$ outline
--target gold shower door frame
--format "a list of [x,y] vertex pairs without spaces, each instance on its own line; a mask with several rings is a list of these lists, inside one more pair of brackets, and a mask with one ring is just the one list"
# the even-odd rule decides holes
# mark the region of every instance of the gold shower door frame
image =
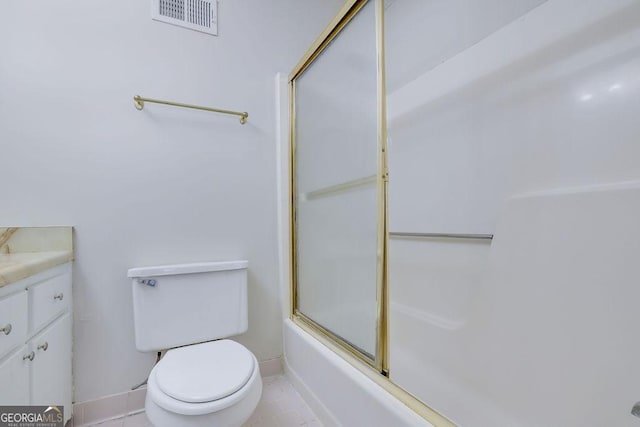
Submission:
[[[450,427],[454,424],[394,383],[389,378],[388,325],[388,185],[386,97],[384,42],[384,0],[347,0],[341,9],[305,54],[288,77],[290,102],[289,109],[290,169],[289,173],[290,197],[290,316],[292,321],[341,356],[347,361],[418,414],[437,427]],[[352,19],[368,2],[375,2],[377,82],[377,149],[378,155],[376,181],[378,197],[377,216],[377,250],[378,256],[376,293],[377,297],[376,318],[376,345],[374,358],[370,358],[345,340],[303,314],[297,307],[296,201],[295,197],[296,187],[295,176],[296,168],[295,159],[296,151],[295,130],[296,126],[295,101],[296,81]]]
[[[386,338],[386,244],[387,240],[386,211],[387,176],[386,147],[386,127],[384,65],[384,52],[382,38],[383,12],[383,0],[349,0],[304,56],[289,76],[290,100],[290,143],[291,233],[291,316],[293,321],[302,326],[326,337],[358,359],[384,375],[387,375]],[[377,297],[376,318],[376,346],[373,360],[343,339],[303,314],[297,307],[297,264],[295,176],[295,99],[296,81],[350,21],[369,1],[375,2],[376,9],[377,92],[377,146],[378,152],[376,180],[378,197],[377,232],[377,275],[376,293]]]

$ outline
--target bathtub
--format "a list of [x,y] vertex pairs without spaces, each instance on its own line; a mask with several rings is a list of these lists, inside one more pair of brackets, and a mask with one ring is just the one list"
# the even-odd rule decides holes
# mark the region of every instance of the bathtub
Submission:
[[403,426],[432,427],[432,425],[364,374],[287,318],[284,322],[284,360],[285,372],[293,384],[325,426],[367,426],[376,427]]

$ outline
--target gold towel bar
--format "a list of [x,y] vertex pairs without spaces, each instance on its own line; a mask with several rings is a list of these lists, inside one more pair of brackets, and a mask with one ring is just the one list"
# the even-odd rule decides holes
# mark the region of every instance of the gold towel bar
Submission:
[[135,108],[141,111],[144,107],[145,102],[174,106],[193,109],[206,111],[227,114],[240,116],[240,123],[244,125],[247,121],[248,116],[248,112],[242,112],[198,106],[189,104],[166,101],[154,99],[146,98],[137,95],[133,97]]

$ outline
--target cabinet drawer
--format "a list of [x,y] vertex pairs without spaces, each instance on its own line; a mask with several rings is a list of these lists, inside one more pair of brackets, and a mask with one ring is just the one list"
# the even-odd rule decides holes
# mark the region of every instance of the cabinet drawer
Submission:
[[26,291],[22,291],[15,294],[0,299],[0,359],[15,348],[23,344],[27,334],[28,303]]
[[70,307],[72,298],[71,291],[71,273],[68,271],[62,274],[43,281],[36,285],[29,287],[28,291],[30,295],[31,304],[30,309],[30,332],[38,331],[55,317]]

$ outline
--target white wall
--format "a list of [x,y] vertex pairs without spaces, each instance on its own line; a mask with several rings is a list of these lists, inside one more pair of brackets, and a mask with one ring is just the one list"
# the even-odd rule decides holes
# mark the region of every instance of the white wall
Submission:
[[[630,414],[631,406],[640,399],[639,346],[637,338],[638,310],[637,262],[640,208],[640,123],[637,119],[640,106],[640,3],[632,0],[550,0],[465,49],[390,95],[390,222],[392,231],[496,233],[492,244],[470,241],[393,239],[390,248],[390,378],[462,426],[635,426],[639,420]],[[400,11],[398,1],[390,9]]]
[[[0,178],[3,183],[0,223],[6,225],[68,224],[75,226],[74,343],[76,401],[82,401],[125,390],[146,378],[156,356],[137,352],[134,346],[131,295],[126,269],[133,266],[206,260],[249,259],[250,332],[239,338],[262,360],[281,356],[282,342],[277,263],[273,77],[278,70],[288,72],[339,8],[342,1],[219,1],[219,38],[151,21],[148,1],[59,1],[53,2],[7,2],[0,19]],[[248,124],[242,127],[234,117],[149,105],[141,113],[132,107],[133,94],[250,112]]]

